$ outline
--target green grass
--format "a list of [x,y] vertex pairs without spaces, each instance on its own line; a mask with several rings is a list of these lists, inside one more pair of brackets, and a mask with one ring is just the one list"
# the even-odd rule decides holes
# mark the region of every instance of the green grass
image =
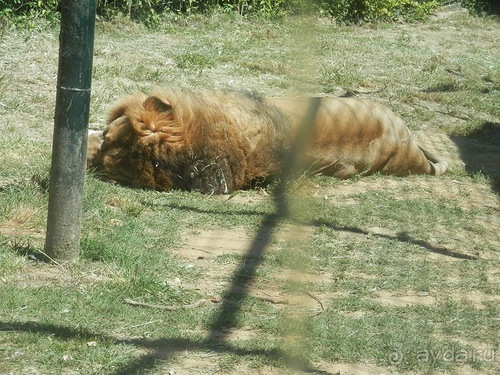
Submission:
[[[418,24],[341,27],[324,20],[285,19],[273,22],[217,14],[168,23],[153,32],[124,20],[97,24],[90,126],[103,129],[108,108],[120,95],[157,86],[179,86],[252,90],[267,95],[326,94],[339,95],[348,92],[386,104],[403,117],[412,130],[430,134],[430,142],[448,158],[454,170],[441,177],[360,177],[342,181],[326,177],[303,178],[288,185],[288,217],[275,212],[276,186],[219,197],[177,191],[162,193],[129,189],[101,182],[90,174],[86,178],[80,262],[54,266],[36,260],[43,257],[57,62],[57,30],[6,30],[0,41],[6,52],[0,59],[4,69],[0,77],[0,311],[0,374],[21,373],[48,374],[162,374],[172,372],[293,373],[305,368],[314,371],[342,372],[486,374],[498,374],[499,298],[498,167],[488,163],[498,157],[500,54],[494,42],[499,39],[498,18],[457,17]],[[212,301],[200,307],[170,311],[124,304],[126,298],[145,303],[182,307],[204,298]],[[287,305],[265,301],[263,296],[290,300]]]

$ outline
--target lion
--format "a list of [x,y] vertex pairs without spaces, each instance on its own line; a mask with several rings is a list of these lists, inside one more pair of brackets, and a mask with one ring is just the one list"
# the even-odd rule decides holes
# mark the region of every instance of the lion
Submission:
[[[357,175],[370,175],[378,172],[385,175],[406,176],[413,174],[419,174],[442,175],[448,168],[448,164],[417,145],[409,130],[401,118],[387,107],[377,103],[356,98],[345,98],[323,97],[315,118],[312,141],[306,147],[306,159],[308,164],[314,167],[311,174],[322,174],[344,179]],[[310,102],[301,98],[278,97],[265,99],[268,103],[276,106],[288,115],[293,129],[297,129],[300,125]]]
[[[88,135],[87,166],[105,180],[136,188],[164,191],[175,189],[197,191],[208,194],[224,194],[253,186],[257,183],[267,183],[279,177],[296,138],[299,134],[304,116],[309,107],[310,98],[263,98],[252,94],[239,92],[174,89],[156,91],[150,95],[139,93],[123,98],[111,111],[106,130]],[[311,132],[299,161],[302,171],[312,175],[321,174],[345,179],[355,175],[366,175],[377,173],[400,176],[419,174],[442,175],[447,169],[447,163],[430,154],[417,145],[401,118],[382,105],[360,99],[325,97],[320,99],[313,123],[306,124]]]

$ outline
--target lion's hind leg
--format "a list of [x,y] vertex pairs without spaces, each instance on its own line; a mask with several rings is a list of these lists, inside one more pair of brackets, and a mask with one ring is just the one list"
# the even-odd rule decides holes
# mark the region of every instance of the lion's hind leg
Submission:
[[419,146],[418,146],[428,161],[431,166],[431,172],[430,174],[437,176],[439,176],[443,174],[447,171],[449,166],[447,162],[437,157],[433,154]]

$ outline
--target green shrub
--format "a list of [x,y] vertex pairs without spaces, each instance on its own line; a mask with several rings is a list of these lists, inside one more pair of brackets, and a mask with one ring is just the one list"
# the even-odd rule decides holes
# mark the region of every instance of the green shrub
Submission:
[[467,8],[471,12],[478,15],[487,13],[494,14],[500,14],[500,3],[496,0],[462,0],[462,5]]
[[[118,16],[124,16],[152,27],[160,24],[163,15],[167,13],[179,13],[183,14],[204,13],[216,11],[229,12],[237,12],[243,16],[254,15],[265,18],[281,17],[284,15],[302,13],[306,11],[310,13],[328,15],[335,18],[339,23],[390,21],[401,19],[408,20],[418,20],[426,17],[447,0],[97,0],[97,13],[100,17],[111,18]],[[50,21],[56,21],[59,17],[58,7],[60,0],[0,0],[0,17],[10,17],[17,23],[31,24],[34,19],[42,17]],[[498,13],[500,7],[497,0],[463,0],[462,4],[476,14],[488,13]]]
[[362,21],[372,22],[375,21],[391,21],[399,19],[412,20],[421,19],[429,15],[442,4],[442,0],[346,0],[321,0],[321,6],[322,10],[336,19],[339,23],[348,23]]
[[39,0],[0,0],[0,19],[7,18],[11,19],[16,23],[28,28],[33,28],[35,25],[34,20],[38,18],[43,18],[50,22],[56,22],[59,18],[59,14],[57,11],[59,0],[47,0],[43,1]]
[[0,15],[10,15],[10,14],[18,16],[32,16],[37,15],[42,16],[46,16],[55,11],[58,6],[59,0],[47,0],[43,1],[39,0],[0,0]]

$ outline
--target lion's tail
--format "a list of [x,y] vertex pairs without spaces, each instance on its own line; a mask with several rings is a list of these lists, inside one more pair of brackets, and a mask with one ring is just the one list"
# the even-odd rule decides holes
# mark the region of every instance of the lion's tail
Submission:
[[445,173],[448,169],[448,163],[426,150],[419,146],[419,147],[425,156],[428,160],[430,164],[432,169],[431,174],[434,175],[439,176]]

